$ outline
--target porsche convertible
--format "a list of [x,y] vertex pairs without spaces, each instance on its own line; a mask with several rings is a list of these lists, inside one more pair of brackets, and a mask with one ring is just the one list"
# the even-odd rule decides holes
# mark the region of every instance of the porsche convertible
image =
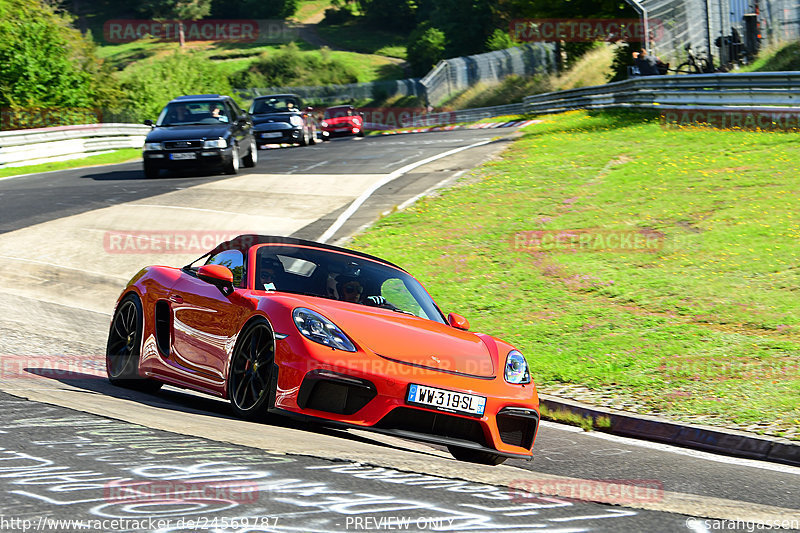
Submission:
[[496,465],[511,457],[530,459],[539,421],[538,398],[525,357],[510,344],[485,334],[469,332],[468,320],[454,313],[445,315],[417,280],[400,267],[371,255],[330,245],[286,237],[243,235],[222,243],[186,267],[149,266],[139,271],[122,291],[112,317],[106,352],[107,377],[116,385],[154,391],[164,383],[228,399],[236,415],[249,419],[263,419],[274,413],[337,426],[361,428],[444,445],[457,460]]

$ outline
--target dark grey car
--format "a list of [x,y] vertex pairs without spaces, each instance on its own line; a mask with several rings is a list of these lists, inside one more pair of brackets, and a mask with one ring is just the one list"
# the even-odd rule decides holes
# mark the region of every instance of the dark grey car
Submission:
[[259,147],[268,144],[279,144],[283,143],[296,144],[303,146],[316,143],[318,128],[316,120],[311,113],[312,108],[304,108],[300,96],[292,94],[276,94],[256,97],[251,104],[249,111],[254,123],[254,134]]
[[251,117],[228,96],[214,95],[193,95],[178,97],[167,104],[154,125],[151,120],[144,122],[153,128],[146,138],[143,152],[144,172],[147,178],[157,178],[162,170],[176,170],[217,168],[229,174],[236,174],[241,163],[246,167],[256,166],[258,156]]

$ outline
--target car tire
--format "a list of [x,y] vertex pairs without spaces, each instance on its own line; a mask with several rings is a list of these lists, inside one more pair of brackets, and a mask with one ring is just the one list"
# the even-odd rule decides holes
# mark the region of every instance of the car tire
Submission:
[[299,145],[302,146],[307,146],[309,143],[309,139],[308,132],[306,128],[303,128],[301,136],[299,140]]
[[243,162],[244,166],[248,168],[252,168],[256,166],[258,159],[258,149],[255,140],[252,140],[250,146],[248,155],[243,158]]
[[309,145],[313,145],[317,144],[317,134],[316,129],[312,127],[311,132],[309,139]]
[[362,128],[356,135],[356,136],[360,137],[364,137],[365,135],[365,134]]
[[447,445],[448,450],[455,459],[466,462],[495,466],[504,463],[507,457],[499,454],[452,445]]
[[239,152],[238,147],[235,143],[232,148],[231,158],[230,162],[225,165],[224,170],[226,174],[234,175],[237,174],[239,167]]
[[113,316],[106,348],[106,371],[110,382],[114,385],[147,392],[155,392],[161,387],[162,383],[142,377],[139,373],[140,354],[144,321],[141,301],[136,294],[129,294],[122,299],[117,307]]
[[274,394],[272,379],[274,363],[274,333],[266,320],[257,319],[248,323],[239,334],[229,366],[227,385],[228,397],[233,411],[238,417],[250,420],[263,420],[267,418],[270,400]]
[[144,174],[147,179],[154,179],[160,177],[160,169],[151,164],[144,163]]

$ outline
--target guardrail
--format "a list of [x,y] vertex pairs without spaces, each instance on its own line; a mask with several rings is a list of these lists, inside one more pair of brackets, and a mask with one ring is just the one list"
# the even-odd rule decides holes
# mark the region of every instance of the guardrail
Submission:
[[418,126],[441,125],[476,121],[484,119],[507,115],[517,115],[525,113],[525,107],[523,103],[501,105],[468,109],[449,112],[424,114],[418,117],[403,126]]
[[753,107],[778,106],[783,107],[800,106],[800,72],[766,72],[762,73],[728,73],[675,76],[653,76],[637,78],[596,86],[528,96],[523,100],[525,112],[538,114],[555,113],[576,109],[591,109],[615,107],[702,106]]
[[150,127],[141,125],[109,123],[105,124],[83,125],[0,132],[0,167],[9,167],[41,163],[72,158],[82,157],[88,154],[124,148],[141,148]]

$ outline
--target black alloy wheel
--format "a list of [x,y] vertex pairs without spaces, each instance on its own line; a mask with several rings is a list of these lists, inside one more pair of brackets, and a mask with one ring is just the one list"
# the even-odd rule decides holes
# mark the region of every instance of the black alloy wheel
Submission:
[[274,336],[271,328],[265,320],[257,320],[248,324],[241,333],[234,349],[230,365],[228,383],[228,396],[235,414],[242,418],[253,420],[260,420],[266,418],[267,414],[266,406],[271,394],[271,382],[274,359]]
[[154,392],[161,387],[161,383],[141,377],[138,371],[143,325],[143,315],[141,302],[136,294],[129,294],[119,303],[112,320],[107,344],[106,359],[106,369],[109,380],[113,385],[150,392]]

